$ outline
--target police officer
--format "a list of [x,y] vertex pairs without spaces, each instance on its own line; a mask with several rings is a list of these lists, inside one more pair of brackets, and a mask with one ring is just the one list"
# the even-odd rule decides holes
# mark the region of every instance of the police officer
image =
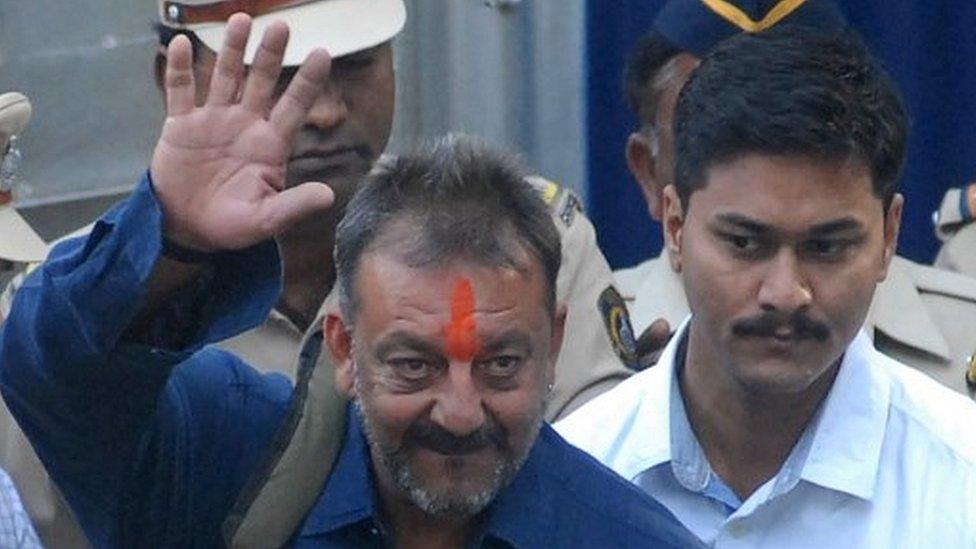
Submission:
[[[313,46],[323,46],[335,56],[330,82],[301,130],[288,168],[289,180],[326,180],[337,192],[338,211],[386,146],[392,124],[394,92],[391,40],[402,30],[406,15],[403,0],[373,0],[366,2],[326,0],[298,3],[283,0],[266,2],[248,11],[254,17],[255,35],[276,18],[290,24],[291,40],[284,65],[294,67]],[[613,276],[597,245],[593,228],[581,211],[581,202],[572,192],[541,178],[533,178],[532,182],[549,205],[563,237],[564,259],[559,278],[558,296],[569,305],[568,333],[572,334],[565,344],[546,418],[557,418],[629,375],[623,361],[634,363],[631,335],[610,320],[620,315],[613,310]],[[264,325],[221,344],[253,365],[293,377],[303,333],[320,330],[319,308],[331,291],[335,273],[332,263],[332,237],[338,218],[332,212],[307,221],[277,239],[284,262],[284,290],[278,305]],[[177,33],[190,33],[196,52],[195,70],[200,91],[208,84],[215,49],[220,43],[229,6],[240,10],[240,2],[203,0],[159,1],[161,47]],[[156,69],[165,65],[159,56]],[[286,69],[284,79],[295,73]]]
[[935,265],[942,268],[963,273],[972,276],[976,276],[976,182],[963,187],[950,189],[945,195],[940,206],[935,215],[936,234],[944,242],[935,261]]
[[[254,18],[254,34],[259,34],[270,21],[283,20],[291,27],[291,41],[286,55],[283,82],[295,74],[295,67],[313,47],[326,47],[334,56],[331,78],[300,131],[288,168],[288,183],[313,179],[326,180],[336,192],[338,211],[387,144],[393,113],[392,39],[403,27],[406,12],[402,0],[373,0],[366,2],[323,0],[299,3],[282,0],[265,2],[247,9]],[[568,304],[567,337],[557,367],[556,382],[549,397],[546,419],[555,420],[627,376],[636,361],[622,301],[613,286],[612,272],[596,245],[594,229],[582,212],[581,202],[572,192],[542,178],[530,178],[551,210],[562,239],[563,259],[557,285],[557,297]],[[330,213],[301,224],[278,238],[284,270],[282,299],[263,325],[220,344],[256,366],[294,378],[300,349],[317,349],[321,341],[321,319],[333,301],[332,237],[338,219]],[[264,541],[272,530],[289,531],[286,516],[302,517],[302,494],[318,494],[315,478],[326,478],[343,428],[343,400],[331,391],[331,366],[323,354],[317,366],[297,375],[295,415],[302,420],[289,424],[300,433],[278,451],[291,457],[307,450],[317,456],[311,460],[296,458],[298,463],[322,464],[318,472],[281,463],[282,470],[270,475],[274,481],[242,496],[252,516],[234,539],[246,544],[249,531]],[[177,34],[189,34],[195,51],[194,68],[200,98],[208,86],[217,48],[223,39],[224,20],[233,11],[242,9],[238,2],[190,0],[179,2],[159,0],[159,39],[163,47]],[[281,496],[262,515],[258,493],[283,495],[291,504],[283,506]],[[162,46],[157,57],[157,76],[161,84],[165,60]],[[187,262],[197,261],[191,249],[182,255]]]
[[[20,216],[12,206],[13,184],[17,176],[16,171],[20,156],[16,143],[17,135],[23,131],[29,120],[32,112],[29,100],[22,94],[16,92],[0,93],[0,237],[0,287],[4,286],[29,263],[41,261],[46,256],[47,248],[43,241]],[[0,298],[0,322],[3,318],[10,304]]]
[[[48,246],[16,212],[12,204],[12,194],[20,153],[16,145],[16,136],[24,130],[32,114],[30,102],[24,95],[14,92],[0,94],[0,288],[7,287],[0,295],[0,325],[9,310],[13,292],[23,277],[24,271],[35,266],[47,256]],[[25,507],[42,541],[48,547],[84,547],[86,542],[62,496],[51,481],[23,433],[8,411],[5,404],[0,403],[0,461],[21,493]]]
[[[722,40],[741,32],[759,32],[779,24],[801,24],[827,32],[840,32],[846,25],[836,7],[826,0],[780,1],[671,0],[662,8],[651,31],[644,36],[630,56],[625,83],[630,104],[643,126],[629,137],[626,153],[629,168],[647,199],[650,216],[660,221],[660,198],[663,188],[673,182],[672,118],[677,96],[701,57]],[[904,363],[920,369],[955,390],[972,395],[975,386],[967,382],[968,357],[976,350],[976,280],[954,273],[922,265],[896,255],[885,281],[878,286],[865,326],[878,349]],[[646,351],[660,346],[689,311],[681,282],[663,255],[614,274],[630,309],[635,332],[642,333],[639,344]]]

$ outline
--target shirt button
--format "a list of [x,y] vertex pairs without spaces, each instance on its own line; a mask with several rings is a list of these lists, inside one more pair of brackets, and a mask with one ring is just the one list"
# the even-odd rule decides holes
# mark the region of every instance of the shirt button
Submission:
[[369,531],[370,535],[374,537],[379,537],[380,533],[377,527],[373,526],[374,527],[370,527]]

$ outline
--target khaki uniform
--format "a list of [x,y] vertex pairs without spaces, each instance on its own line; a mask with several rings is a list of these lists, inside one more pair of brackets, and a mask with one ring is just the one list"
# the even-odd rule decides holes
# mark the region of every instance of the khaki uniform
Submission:
[[[258,472],[243,491],[224,528],[225,540],[235,547],[261,547],[282,543],[289,538],[316,500],[328,477],[344,431],[345,399],[335,391],[333,371],[326,349],[322,349],[322,320],[327,312],[338,311],[338,298],[334,291],[327,299],[304,339],[291,408],[265,469]],[[564,416],[591,398],[611,388],[632,373],[624,364],[636,361],[624,304],[613,285],[613,276],[605,259],[597,247],[594,229],[582,212],[580,200],[571,192],[541,178],[529,178],[549,206],[562,240],[562,264],[557,281],[557,300],[567,303],[568,311],[564,342],[556,368],[556,380],[546,413],[547,420],[553,421]]]
[[976,183],[967,187],[952,189],[946,193],[939,209],[936,213],[936,234],[943,241],[943,245],[935,261],[935,265],[941,268],[959,272],[976,278]]
[[[865,328],[874,341],[875,347],[883,353],[924,372],[955,391],[974,396],[965,379],[968,357],[976,351],[976,279],[924,265],[896,256],[893,260],[886,280],[879,284],[865,322]],[[672,270],[666,257],[662,255],[634,267],[615,272],[617,283],[629,306],[635,331],[640,334],[656,318],[665,318],[674,329],[690,312],[680,277]]]

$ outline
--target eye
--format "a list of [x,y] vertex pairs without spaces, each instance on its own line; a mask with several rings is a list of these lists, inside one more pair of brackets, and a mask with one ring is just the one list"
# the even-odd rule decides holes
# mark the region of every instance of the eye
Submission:
[[758,252],[762,247],[762,243],[759,238],[738,234],[729,233],[721,235],[733,252],[740,254],[749,254]]
[[421,358],[395,358],[387,361],[387,363],[399,377],[412,381],[423,380],[430,376],[435,372],[436,368],[426,360]]
[[518,373],[523,362],[520,357],[508,355],[502,355],[482,361],[479,366],[488,376],[498,378],[504,378],[511,377]]
[[801,251],[813,256],[823,258],[834,258],[841,255],[851,246],[851,242],[847,240],[831,239],[815,239],[805,242],[802,246]]

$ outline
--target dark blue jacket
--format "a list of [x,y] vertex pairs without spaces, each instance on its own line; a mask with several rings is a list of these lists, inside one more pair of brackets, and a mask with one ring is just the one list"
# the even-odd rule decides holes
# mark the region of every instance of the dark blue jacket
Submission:
[[[130,198],[101,218],[89,237],[58,245],[48,262],[24,281],[0,337],[0,390],[95,546],[204,547],[220,545],[220,526],[248,478],[261,464],[288,406],[292,386],[282,375],[261,375],[229,353],[203,346],[262,323],[277,298],[280,283],[279,260],[273,242],[217,257],[211,273],[181,295],[157,316],[158,322],[137,335],[126,333],[146,291],[146,283],[161,251],[161,211],[146,177]],[[562,439],[546,425],[518,477],[492,502],[476,544],[487,547],[686,547],[697,543],[662,506]],[[336,547],[382,546],[387,543],[380,529],[369,459],[357,416],[350,417],[346,443],[322,495],[292,542],[297,546]]]

